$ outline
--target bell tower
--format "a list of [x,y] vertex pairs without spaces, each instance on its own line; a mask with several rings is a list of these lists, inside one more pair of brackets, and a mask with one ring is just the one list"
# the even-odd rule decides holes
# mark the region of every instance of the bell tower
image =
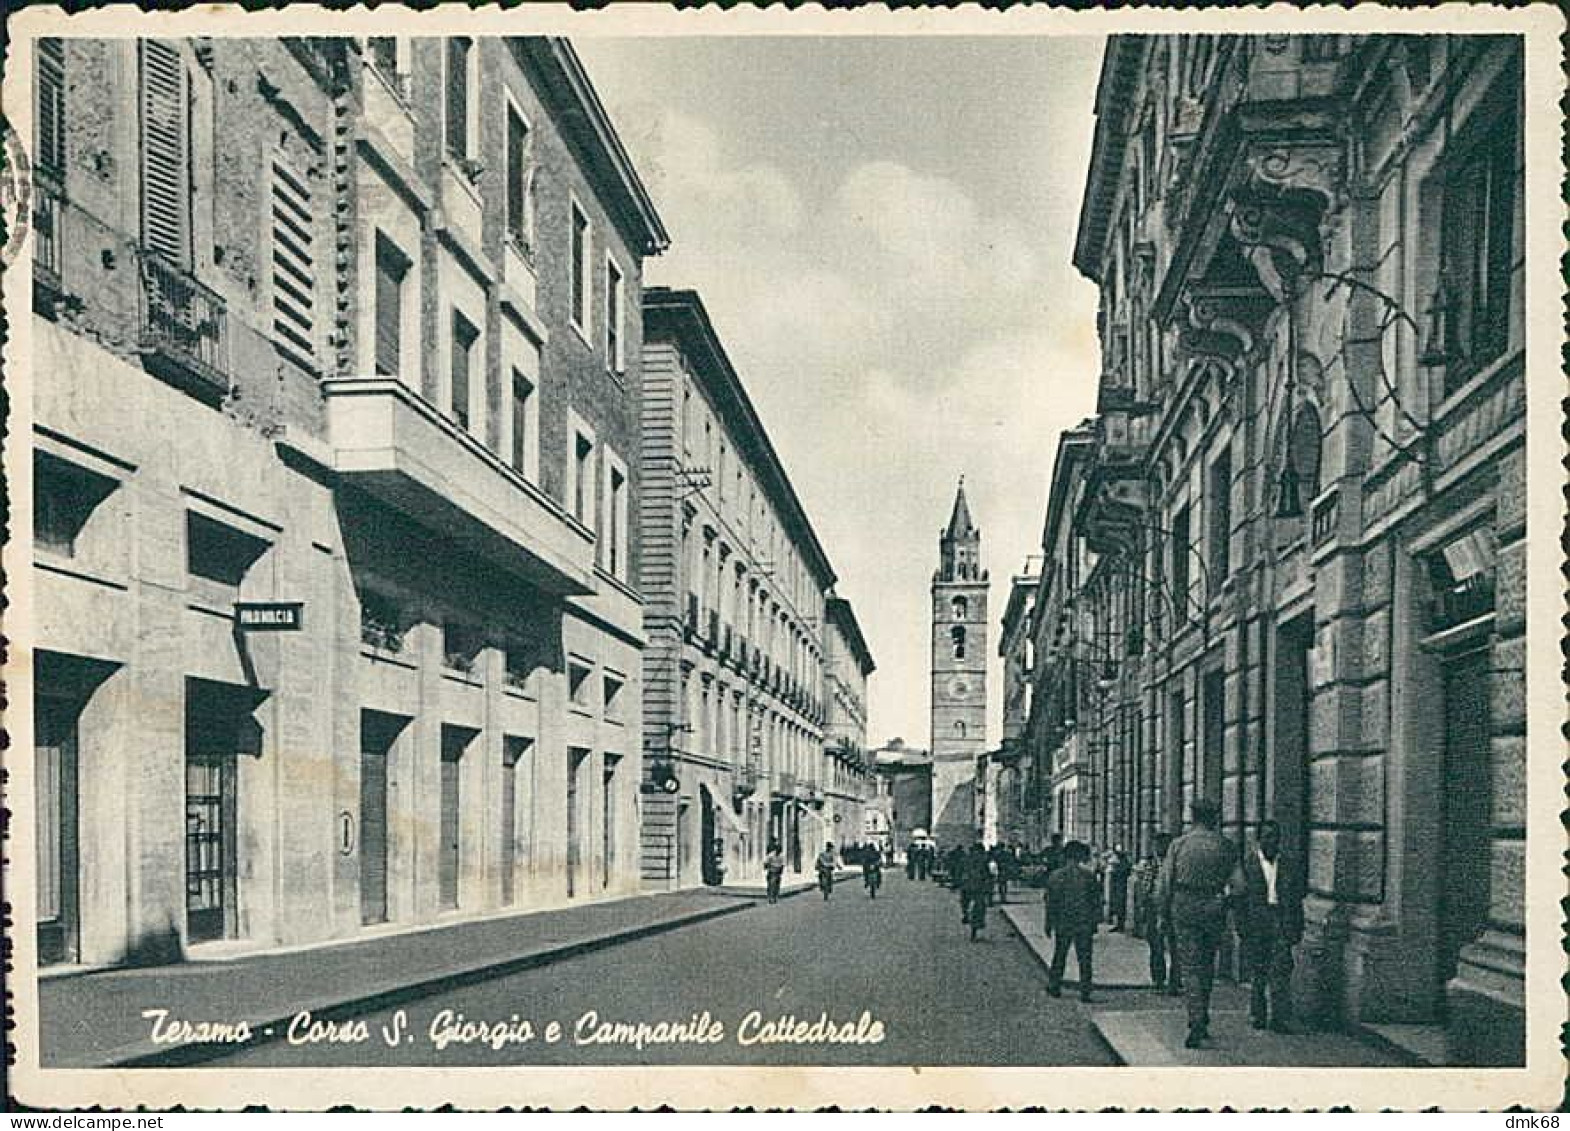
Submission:
[[980,565],[980,531],[972,519],[961,477],[947,527],[939,535],[939,566],[932,579],[931,672],[932,832],[943,850],[956,844],[967,845],[981,835],[976,823],[975,775],[978,756],[986,752],[987,573]]

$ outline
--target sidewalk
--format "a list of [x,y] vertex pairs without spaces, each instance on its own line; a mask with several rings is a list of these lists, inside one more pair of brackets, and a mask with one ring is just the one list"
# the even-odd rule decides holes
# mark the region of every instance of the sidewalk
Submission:
[[[739,882],[721,885],[713,890],[719,894],[750,899],[764,899],[767,895],[766,885],[762,880],[754,882]],[[817,881],[814,877],[782,880],[780,892],[781,899],[805,892],[817,890]],[[834,883],[836,887],[853,879],[860,880],[860,869],[842,868],[835,872]]]
[[223,959],[199,959],[169,966],[125,968],[46,978],[39,982],[41,1064],[47,1068],[191,1064],[223,1054],[224,1044],[154,1045],[150,1038],[152,1022],[140,1015],[148,1008],[168,1010],[168,1020],[246,1022],[258,1037],[281,1037],[294,1014],[307,1009],[317,1018],[365,1013],[457,986],[494,977],[750,908],[752,903],[702,891],[638,896],[608,902],[458,924],[300,950]]
[[[1148,950],[1143,941],[1132,936],[1103,929],[1096,934],[1094,945],[1094,986],[1098,989],[1150,988]],[[1020,935],[1045,970],[1051,965],[1052,940],[1043,930],[1043,911],[1040,892],[1027,889],[1028,895],[997,908]],[[1072,989],[1077,989],[1077,966],[1075,956],[1071,955],[1065,976]]]
[[[1315,1031],[1286,1034],[1252,1029],[1247,1009],[1248,987],[1218,980],[1212,996],[1212,1038],[1207,1049],[1184,1049],[1187,1027],[1183,999],[1157,994],[1151,986],[1145,941],[1126,934],[1100,930],[1094,941],[1095,990],[1138,991],[1107,998],[1098,996],[1089,1020],[1121,1064],[1139,1067],[1186,1066],[1209,1067],[1253,1066],[1312,1067],[1343,1066],[1372,1067],[1411,1065],[1414,1061],[1395,1050],[1342,1031]],[[1050,965],[1052,941],[1044,932],[1039,895],[1037,901],[1014,903],[998,908],[1045,969]],[[1077,991],[1077,966],[1072,956],[1065,974],[1065,992]]]

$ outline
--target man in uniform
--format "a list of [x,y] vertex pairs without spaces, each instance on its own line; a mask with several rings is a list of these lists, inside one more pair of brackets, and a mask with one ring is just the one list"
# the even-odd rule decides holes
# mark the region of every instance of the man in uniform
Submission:
[[1226,887],[1237,860],[1232,846],[1216,829],[1219,817],[1217,804],[1200,798],[1191,804],[1192,828],[1172,842],[1162,876],[1161,904],[1173,924],[1187,1010],[1188,1030],[1185,1048],[1200,1048],[1208,1036],[1209,1004],[1218,950],[1226,928]]

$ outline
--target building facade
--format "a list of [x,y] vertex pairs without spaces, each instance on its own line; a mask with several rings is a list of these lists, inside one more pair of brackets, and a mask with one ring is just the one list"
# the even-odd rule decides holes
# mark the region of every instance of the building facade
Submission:
[[768,842],[778,840],[798,873],[824,840],[833,839],[824,730],[828,717],[824,632],[832,568],[697,294],[653,287],[644,294],[641,577],[649,642],[644,665],[644,749],[646,765],[641,872],[646,887],[664,889],[760,878]]
[[[1070,525],[1083,548],[1052,544],[1039,603],[1037,712],[1051,712],[1045,672],[1095,675],[1088,717],[1081,695],[1074,740],[1082,745],[1077,827],[1097,842],[1145,849],[1156,829],[1178,829],[1196,796],[1220,803],[1225,833],[1240,841],[1266,816],[1283,825],[1288,864],[1306,880],[1308,924],[1296,989],[1309,1016],[1443,1027],[1454,1064],[1520,1064],[1523,1056],[1524,610],[1521,42],[1508,36],[1268,36],[1114,37],[1107,49],[1074,262],[1101,290],[1102,369],[1091,437],[1073,434],[1084,463]],[[1068,661],[1052,661],[1041,635],[1063,609]],[[1078,571],[1056,596],[1050,581],[1073,563]],[[1047,718],[1031,729],[1050,745],[1059,732]]]
[[864,805],[870,789],[871,762],[867,744],[868,681],[876,667],[850,602],[834,594],[826,602],[827,626],[825,634],[825,687],[827,712],[820,777],[827,800],[825,814],[838,845],[864,840]]
[[983,813],[977,785],[985,783],[986,735],[986,650],[988,577],[980,562],[980,531],[971,518],[962,480],[958,487],[949,522],[939,536],[939,564],[931,584],[931,682],[932,834],[942,847],[969,844],[980,835]]
[[865,804],[868,827],[874,832],[884,834],[896,853],[902,857],[915,836],[930,834],[932,827],[932,760],[929,752],[908,746],[902,738],[896,737],[871,753],[874,776],[872,790]]
[[34,338],[33,591],[40,617],[34,661],[41,962],[99,964],[308,943],[424,923],[608,897],[636,890],[642,633],[635,533],[640,263],[665,245],[664,232],[568,43],[542,39],[287,39],[45,40],[39,46]]
[[1002,741],[991,757],[995,765],[993,787],[994,834],[999,841],[1031,848],[1036,848],[1034,813],[1039,807],[1039,792],[1032,790],[1034,760],[1026,735],[1033,685],[1031,679],[1034,651],[1031,616],[1040,581],[1032,558],[1021,573],[1012,578],[1001,625],[999,648],[1003,673]]

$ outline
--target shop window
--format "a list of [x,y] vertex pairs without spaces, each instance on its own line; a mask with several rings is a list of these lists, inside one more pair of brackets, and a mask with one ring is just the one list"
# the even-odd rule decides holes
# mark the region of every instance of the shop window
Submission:
[[34,452],[34,535],[35,547],[63,557],[76,557],[83,532],[96,507],[118,486],[116,480],[96,474],[70,462],[42,452]]
[[267,542],[202,514],[187,511],[187,571],[194,577],[230,587],[238,587],[251,567],[270,546]]

